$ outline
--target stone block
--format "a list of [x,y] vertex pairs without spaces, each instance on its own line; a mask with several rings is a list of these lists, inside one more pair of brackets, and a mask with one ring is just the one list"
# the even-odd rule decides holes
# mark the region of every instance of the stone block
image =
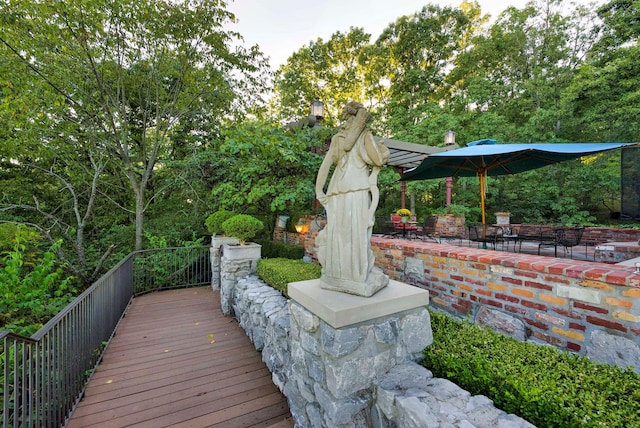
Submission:
[[441,428],[442,426],[437,416],[431,413],[429,407],[419,399],[415,397],[398,397],[396,398],[398,413],[398,425],[404,428]]
[[423,308],[407,315],[401,320],[400,335],[403,343],[409,353],[412,354],[421,353],[422,350],[433,343],[433,335],[430,323],[430,316],[428,311]]
[[558,285],[556,291],[557,296],[594,304],[601,304],[601,294],[598,290]]
[[291,316],[293,316],[301,328],[306,331],[312,333],[316,331],[319,325],[319,318],[306,309],[302,306],[293,302],[290,305]]
[[353,353],[362,343],[364,339],[364,337],[359,328],[349,328],[335,329],[324,323],[321,334],[321,345],[323,351],[337,358]]
[[356,415],[368,406],[370,400],[365,396],[352,396],[341,399],[336,399],[319,384],[317,382],[314,386],[314,391],[319,405],[330,422],[327,426],[333,426],[347,424],[353,421]]
[[622,367],[633,367],[634,372],[640,374],[640,347],[635,343],[629,339],[604,332],[605,331],[596,330],[591,333],[591,339],[590,344],[587,348],[587,357],[592,360],[599,363],[605,363]]
[[395,360],[390,350],[388,350],[370,357],[354,358],[353,356],[343,358],[337,361],[325,360],[325,374],[326,388],[337,398],[341,399],[367,389],[373,386],[374,379],[380,375],[387,372],[395,364]]
[[420,278],[424,277],[425,269],[424,262],[420,259],[412,257],[406,257],[404,263],[405,263],[404,270],[404,275],[411,277]]
[[400,331],[399,319],[395,318],[387,319],[382,322],[375,324],[373,328],[375,335],[376,341],[382,343],[391,345],[397,343]]
[[503,312],[482,306],[479,310],[476,316],[476,324],[488,327],[495,331],[512,337],[521,341],[526,341],[526,331],[524,323],[521,320]]
[[371,297],[362,297],[324,289],[320,287],[320,280],[308,280],[289,284],[288,293],[291,299],[305,308],[333,327],[338,328],[371,320],[377,318],[420,307],[427,307],[429,299],[429,295],[427,291],[401,282],[390,280],[389,285]]

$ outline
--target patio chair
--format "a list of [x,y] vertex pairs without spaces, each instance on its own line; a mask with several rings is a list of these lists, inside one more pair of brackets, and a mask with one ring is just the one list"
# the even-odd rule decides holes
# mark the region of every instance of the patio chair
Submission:
[[501,226],[485,225],[481,224],[479,225],[468,225],[468,237],[470,242],[477,242],[479,247],[480,247],[481,242],[486,249],[486,244],[491,244],[495,250],[498,242],[503,242],[503,230]]
[[417,237],[422,240],[427,239],[433,239],[435,242],[440,243],[438,236],[436,235],[436,231],[437,217],[429,215],[425,217],[422,228],[417,230]]
[[396,237],[400,233],[396,228],[394,223],[385,217],[377,217],[375,224],[375,229],[379,233],[384,237],[392,237],[392,238]]
[[563,232],[563,228],[554,228],[552,229],[545,229],[541,230],[540,237],[540,241],[538,245],[538,254],[539,256],[543,247],[554,247],[554,257],[557,257],[557,248],[561,243]]
[[572,260],[572,248],[576,246],[580,245],[584,231],[584,227],[569,227],[567,228],[563,228],[561,236],[559,238],[559,243],[564,249],[566,255],[568,251]]

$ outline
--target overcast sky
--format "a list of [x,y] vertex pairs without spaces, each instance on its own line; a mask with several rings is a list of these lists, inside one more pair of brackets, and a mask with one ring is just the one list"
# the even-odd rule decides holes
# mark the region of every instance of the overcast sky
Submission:
[[[258,44],[263,52],[269,57],[273,69],[286,62],[290,55],[311,41],[321,38],[326,41],[337,31],[345,33],[352,27],[361,27],[372,36],[371,41],[375,41],[384,28],[401,16],[415,13],[428,3],[456,7],[461,4],[462,0],[313,0],[309,1],[291,0],[230,0],[227,8],[236,15],[238,23],[230,27],[244,36],[246,45]],[[494,17],[511,5],[523,8],[526,0],[478,0],[482,11]]]

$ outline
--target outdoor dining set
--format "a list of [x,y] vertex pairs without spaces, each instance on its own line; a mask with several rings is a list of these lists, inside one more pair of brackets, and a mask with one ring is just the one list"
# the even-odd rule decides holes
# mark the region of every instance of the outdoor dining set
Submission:
[[489,244],[496,250],[499,244],[508,250],[512,243],[514,251],[520,251],[524,242],[536,243],[538,247],[537,251],[539,256],[542,249],[546,247],[554,249],[554,256],[557,257],[559,247],[571,256],[573,248],[581,244],[582,236],[584,232],[584,227],[555,226],[523,225],[511,225],[507,226],[489,225],[469,225],[468,228],[469,233],[468,238],[470,242]]
[[466,237],[459,234],[447,234],[436,231],[436,220],[434,216],[427,216],[422,225],[412,222],[405,222],[392,218],[376,218],[377,230],[382,236],[409,239],[429,240],[439,242],[457,240],[459,245],[465,240],[470,247],[475,242],[478,247],[510,251],[521,252],[524,243],[536,244],[538,256],[544,248],[554,248],[554,257],[558,257],[558,247],[572,258],[572,251],[574,247],[581,245],[584,227],[566,226],[547,226],[522,224],[500,225],[474,224],[466,226]]

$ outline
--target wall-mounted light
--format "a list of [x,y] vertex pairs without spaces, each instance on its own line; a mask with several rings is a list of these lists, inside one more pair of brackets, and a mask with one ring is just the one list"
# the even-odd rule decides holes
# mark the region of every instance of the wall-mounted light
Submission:
[[309,224],[304,220],[301,218],[300,218],[294,227],[298,233],[303,234],[307,232],[309,228]]

